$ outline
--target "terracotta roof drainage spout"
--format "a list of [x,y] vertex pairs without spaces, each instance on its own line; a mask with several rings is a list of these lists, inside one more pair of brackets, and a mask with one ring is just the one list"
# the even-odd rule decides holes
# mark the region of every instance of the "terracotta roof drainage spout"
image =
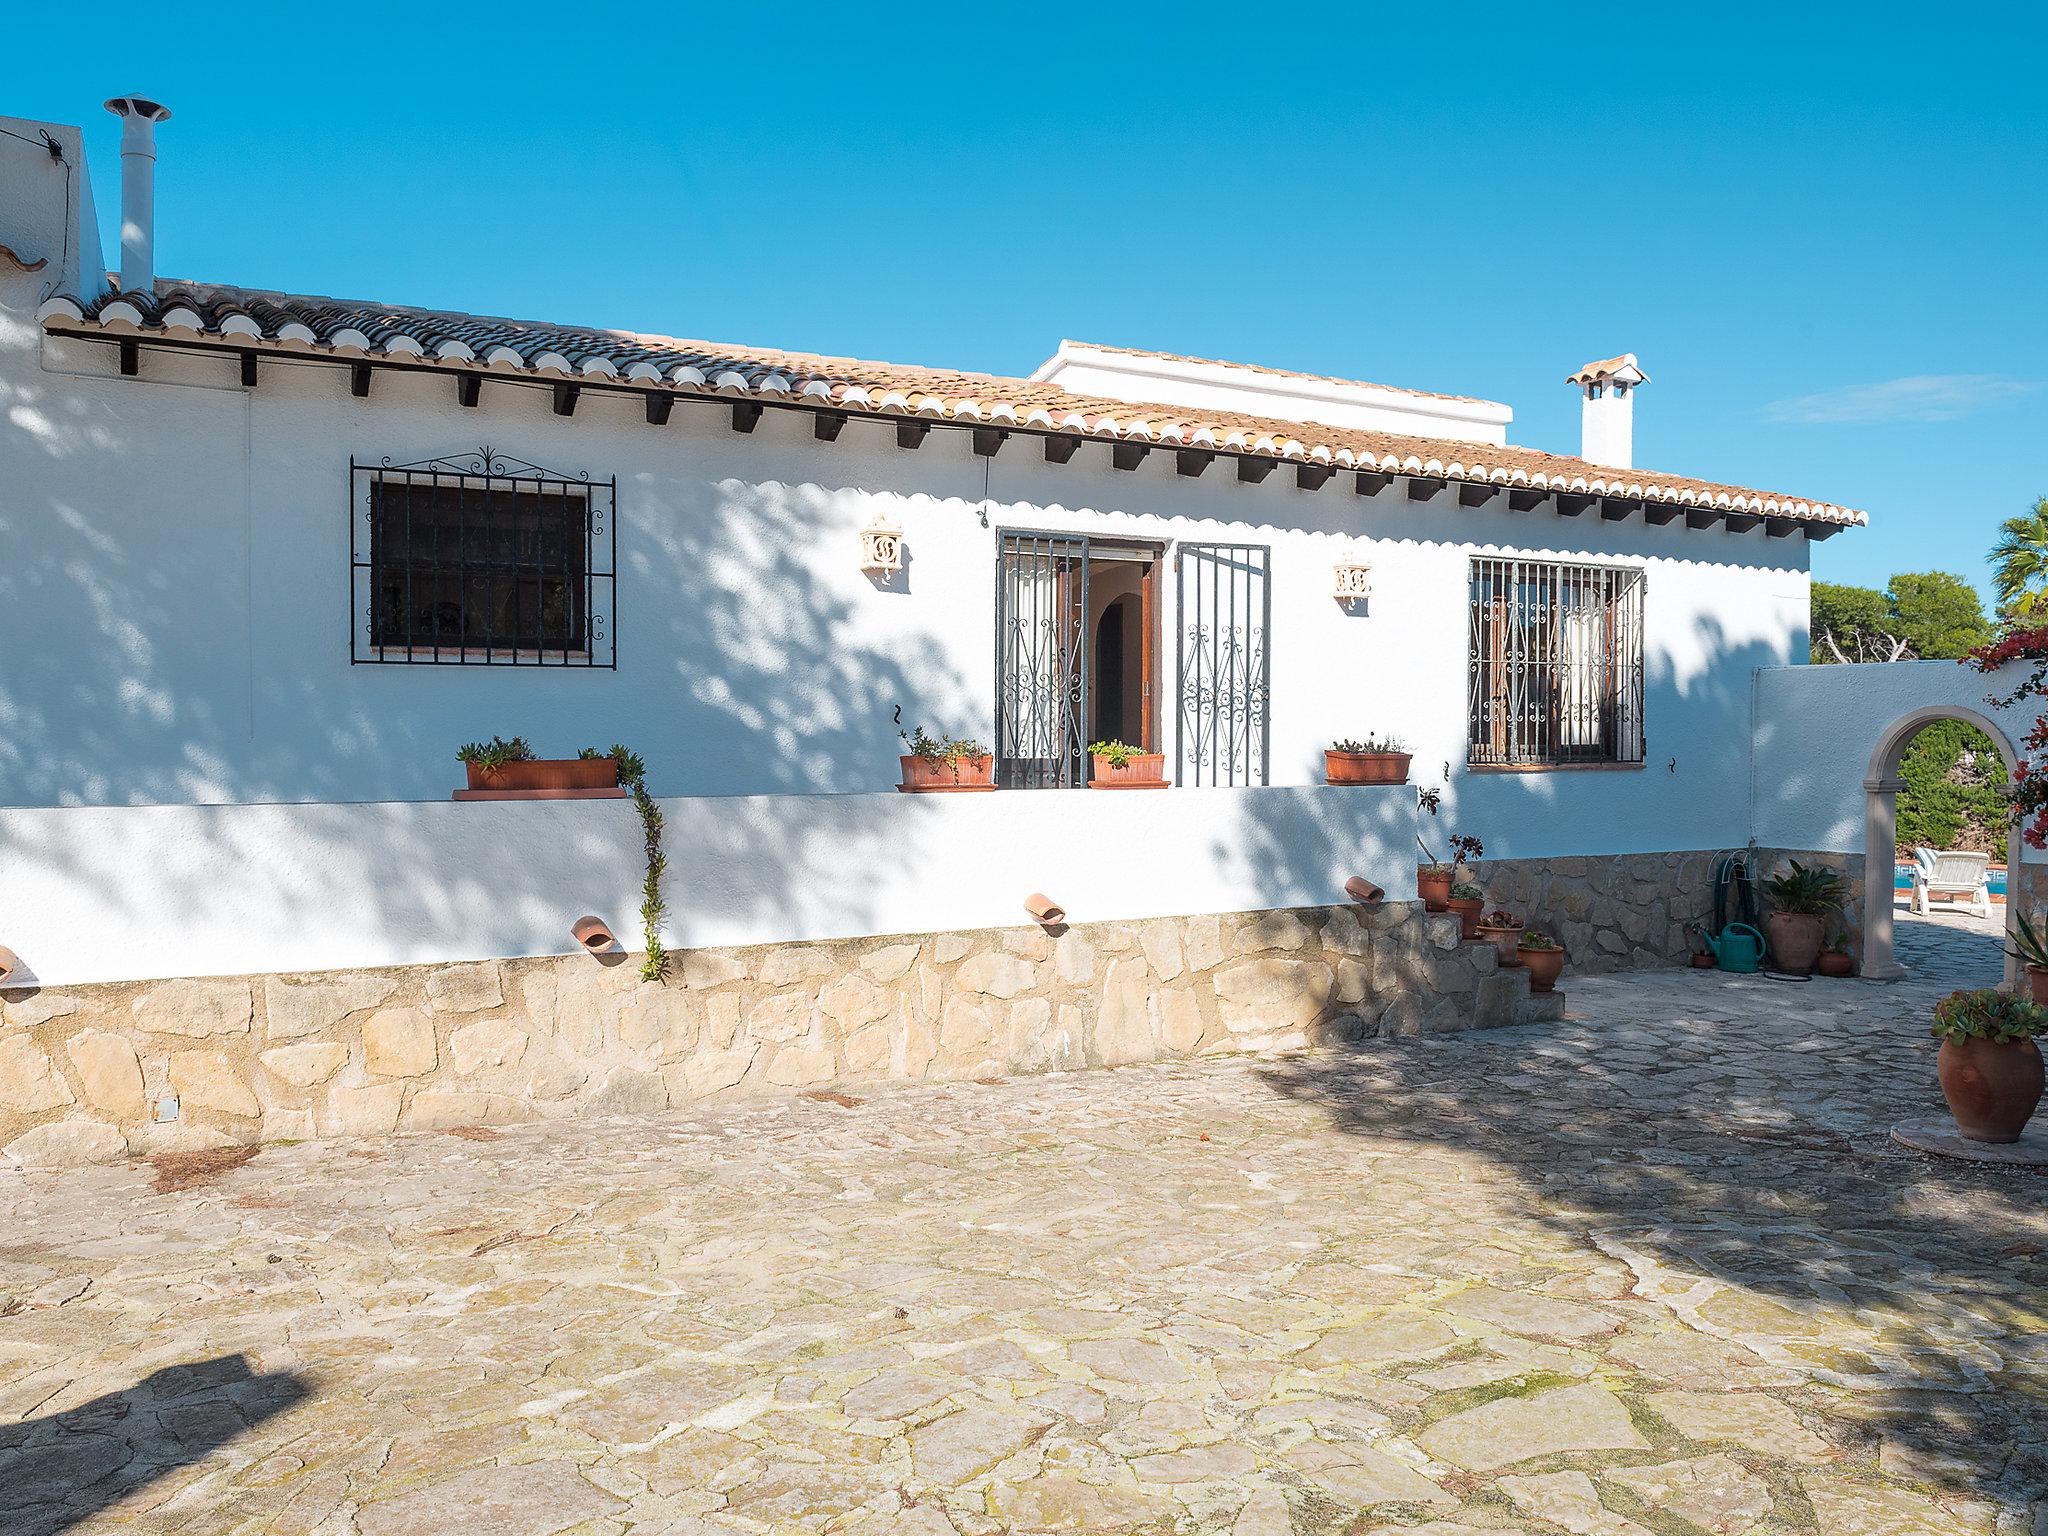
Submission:
[[1385,890],[1361,876],[1352,876],[1345,881],[1343,889],[1345,893],[1352,901],[1363,904],[1376,904],[1384,900]]
[[592,954],[603,953],[617,946],[617,939],[602,919],[594,915],[587,915],[578,918],[571,927],[573,935],[581,947]]
[[1026,910],[1034,921],[1049,927],[1064,923],[1066,916],[1065,909],[1043,893],[1034,892],[1027,896],[1024,904]]
[[122,179],[120,285],[122,292],[153,292],[155,125],[170,118],[169,110],[157,102],[136,94],[108,99],[104,107],[122,119]]

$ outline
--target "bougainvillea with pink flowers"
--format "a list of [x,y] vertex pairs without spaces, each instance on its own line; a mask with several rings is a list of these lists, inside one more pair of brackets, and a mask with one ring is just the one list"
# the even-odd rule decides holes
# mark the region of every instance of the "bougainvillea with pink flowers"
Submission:
[[[2048,767],[2037,755],[2048,751],[2048,714],[2038,718],[2022,744],[2024,754],[2012,777],[2011,812],[2025,844],[2036,849],[2048,849]],[[2031,671],[2009,694],[1992,696],[1991,702],[2002,709],[2029,697],[2048,698],[2048,627],[2014,629],[1992,644],[1973,650],[1962,662],[1988,674],[2017,662],[2031,662]]]

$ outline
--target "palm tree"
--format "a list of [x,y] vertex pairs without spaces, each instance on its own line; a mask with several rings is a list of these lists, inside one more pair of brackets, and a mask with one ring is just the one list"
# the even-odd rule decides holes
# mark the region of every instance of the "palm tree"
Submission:
[[2036,623],[2048,618],[2048,496],[2040,497],[2029,514],[2005,520],[1992,553],[1994,587],[2002,609],[2018,620]]

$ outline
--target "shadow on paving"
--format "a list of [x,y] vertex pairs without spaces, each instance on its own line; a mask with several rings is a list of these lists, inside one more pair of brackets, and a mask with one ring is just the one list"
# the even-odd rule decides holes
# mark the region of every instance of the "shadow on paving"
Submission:
[[[1829,1407],[1918,1481],[1952,1494],[2025,1501],[2048,1485],[2048,1176],[2024,1170],[1986,1170],[1906,1153],[1888,1141],[1892,1122],[1937,1111],[1933,1047],[1916,1026],[1937,993],[1841,982],[1803,1008],[1807,988],[1790,986],[1736,1004],[1708,978],[1696,1011],[1684,973],[1637,973],[1673,1004],[1652,1024],[1603,1015],[1607,983],[1588,986],[1584,1022],[1364,1046],[1266,1065],[1259,1075],[1283,1096],[1322,1108],[1337,1130],[1402,1146],[1424,1144],[1490,1159],[1515,1181],[1488,1191],[1530,1221],[1631,1260],[1636,1272],[1659,1265],[1726,1284],[1730,1332],[1775,1335],[1824,1387],[1847,1389]],[[1822,1308],[1862,1331],[1853,1344],[1815,1317]]]
[[157,1370],[136,1385],[57,1413],[0,1427],[0,1529],[12,1536],[50,1536],[83,1525],[108,1508],[176,1470],[191,1465],[310,1395],[310,1384],[293,1372],[254,1374],[246,1357],[238,1353]]

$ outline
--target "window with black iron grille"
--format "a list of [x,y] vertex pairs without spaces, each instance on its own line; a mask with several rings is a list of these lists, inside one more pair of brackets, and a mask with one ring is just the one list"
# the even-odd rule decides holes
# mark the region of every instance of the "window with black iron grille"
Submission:
[[1469,762],[1475,766],[1548,766],[1594,763],[1639,763],[1644,760],[1643,677],[1643,571],[1636,569],[1477,557],[1471,561],[1468,670]]
[[486,449],[474,454],[402,464],[351,464],[351,657],[357,663],[615,667],[616,482],[560,475]]

